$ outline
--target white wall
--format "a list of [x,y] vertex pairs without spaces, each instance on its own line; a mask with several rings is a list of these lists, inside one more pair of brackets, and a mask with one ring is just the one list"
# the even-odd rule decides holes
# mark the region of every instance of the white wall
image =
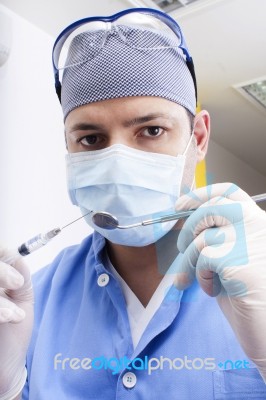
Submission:
[[208,175],[208,181],[211,183],[226,182],[234,182],[250,195],[254,195],[264,193],[266,192],[266,180],[265,176],[261,174],[230,152],[212,140],[210,140],[208,152],[206,160]]
[[[51,51],[54,39],[25,20],[0,5],[0,10],[10,14],[12,23],[12,46],[9,60],[0,70],[0,182],[1,186],[0,199],[0,242],[13,247],[30,238],[41,231],[45,231],[57,226],[61,226],[80,216],[79,209],[71,204],[66,191],[64,162],[65,148],[61,109],[54,90],[53,77],[51,62]],[[48,245],[41,250],[27,257],[27,262],[31,265],[33,270],[47,264],[64,247],[78,242],[91,231],[84,221],[79,221],[64,231]]]

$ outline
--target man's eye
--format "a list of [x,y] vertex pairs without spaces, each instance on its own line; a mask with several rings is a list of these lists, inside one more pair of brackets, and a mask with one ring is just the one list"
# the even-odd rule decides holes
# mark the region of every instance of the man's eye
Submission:
[[89,135],[79,139],[78,142],[86,146],[90,146],[94,145],[98,143],[98,139],[97,135]]
[[147,127],[147,128],[143,130],[143,136],[152,137],[158,137],[162,135],[164,131],[164,129],[160,127],[154,126],[156,127]]

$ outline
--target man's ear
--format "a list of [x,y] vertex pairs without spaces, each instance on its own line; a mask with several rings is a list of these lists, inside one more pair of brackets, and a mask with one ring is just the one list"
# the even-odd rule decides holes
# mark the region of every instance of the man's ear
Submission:
[[205,110],[203,110],[196,114],[194,121],[194,135],[196,139],[197,145],[197,162],[199,162],[203,160],[204,159],[207,152],[210,134],[210,117],[209,113]]

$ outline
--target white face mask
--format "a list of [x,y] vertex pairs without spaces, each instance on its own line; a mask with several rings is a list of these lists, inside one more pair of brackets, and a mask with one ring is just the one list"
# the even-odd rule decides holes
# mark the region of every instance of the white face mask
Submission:
[[[137,150],[127,146],[119,144],[100,150],[67,154],[66,158],[67,166],[68,190],[72,203],[80,207],[82,214],[86,214],[90,211],[103,211],[114,215],[118,220],[120,225],[127,225],[175,212],[175,203],[180,195],[181,185],[185,163],[186,153],[192,139],[192,135],[183,155],[173,156]],[[105,230],[94,225],[90,214],[85,217],[87,223],[107,239],[116,244],[139,247],[154,243],[171,230],[177,221],[173,221],[123,230]]]

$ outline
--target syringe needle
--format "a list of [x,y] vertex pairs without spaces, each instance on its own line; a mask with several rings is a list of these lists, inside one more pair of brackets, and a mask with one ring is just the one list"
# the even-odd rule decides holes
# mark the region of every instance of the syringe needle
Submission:
[[89,211],[89,212],[85,214],[71,222],[59,229],[62,230],[67,227],[79,220],[83,218],[89,214],[93,212],[91,211]]

